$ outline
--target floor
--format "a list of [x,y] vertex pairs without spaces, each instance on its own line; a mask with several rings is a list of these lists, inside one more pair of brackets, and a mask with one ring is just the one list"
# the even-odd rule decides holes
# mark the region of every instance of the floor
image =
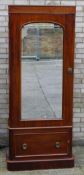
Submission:
[[35,60],[31,60],[25,59],[27,60],[22,60],[21,73],[21,93],[22,91],[21,96],[22,96],[21,101],[21,113],[22,119],[45,119],[60,119],[62,116],[62,67],[63,67],[61,59],[56,59],[50,60],[52,59],[44,60],[45,59],[37,61]]
[[6,151],[7,149],[5,148],[0,150],[0,175],[84,175],[84,146],[74,146],[73,149],[74,154],[75,158],[75,166],[74,168],[60,169],[43,170],[37,170],[29,171],[25,171],[11,172],[7,170],[6,163]]

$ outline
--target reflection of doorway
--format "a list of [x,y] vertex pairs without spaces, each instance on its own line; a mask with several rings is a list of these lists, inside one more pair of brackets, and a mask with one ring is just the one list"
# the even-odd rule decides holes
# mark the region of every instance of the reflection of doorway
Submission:
[[51,59],[62,58],[63,46],[63,29],[59,25],[55,25],[47,23],[39,24],[34,23],[26,25],[25,25],[22,32],[22,56],[23,58],[34,59],[38,60],[41,59]]

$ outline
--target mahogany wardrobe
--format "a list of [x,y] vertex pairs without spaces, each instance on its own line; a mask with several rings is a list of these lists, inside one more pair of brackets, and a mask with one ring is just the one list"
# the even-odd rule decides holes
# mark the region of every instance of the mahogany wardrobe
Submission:
[[8,126],[9,132],[9,150],[7,158],[7,166],[8,170],[26,170],[56,168],[66,168],[74,166],[74,158],[72,154],[72,132],[73,110],[73,86],[74,64],[74,49],[75,27],[75,7],[69,6],[14,6],[10,5],[9,8],[9,75],[10,79],[9,84],[9,122]]

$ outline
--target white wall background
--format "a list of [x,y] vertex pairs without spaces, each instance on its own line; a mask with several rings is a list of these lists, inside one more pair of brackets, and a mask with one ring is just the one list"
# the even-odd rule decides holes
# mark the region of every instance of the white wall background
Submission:
[[74,104],[73,111],[73,139],[76,140],[84,139],[84,0],[0,0],[0,143],[4,143],[7,141],[8,137],[8,133],[7,129],[8,123],[8,119],[9,109],[8,111],[9,105],[9,97],[8,88],[9,90],[8,83],[8,52],[9,54],[8,45],[8,5],[12,4],[13,5],[17,4],[18,5],[62,5],[60,6],[68,5],[68,6],[72,5],[72,6],[76,5],[76,16],[75,41],[75,58],[74,63],[75,61],[74,80],[74,96],[73,100]]

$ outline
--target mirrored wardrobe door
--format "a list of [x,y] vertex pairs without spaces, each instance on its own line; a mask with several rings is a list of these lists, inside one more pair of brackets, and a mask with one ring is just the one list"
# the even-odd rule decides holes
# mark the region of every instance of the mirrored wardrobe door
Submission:
[[39,120],[52,119],[62,119],[62,92],[63,72],[63,28],[59,25],[51,23],[31,23],[23,26],[21,30],[21,119],[24,120],[36,120],[41,119]]

